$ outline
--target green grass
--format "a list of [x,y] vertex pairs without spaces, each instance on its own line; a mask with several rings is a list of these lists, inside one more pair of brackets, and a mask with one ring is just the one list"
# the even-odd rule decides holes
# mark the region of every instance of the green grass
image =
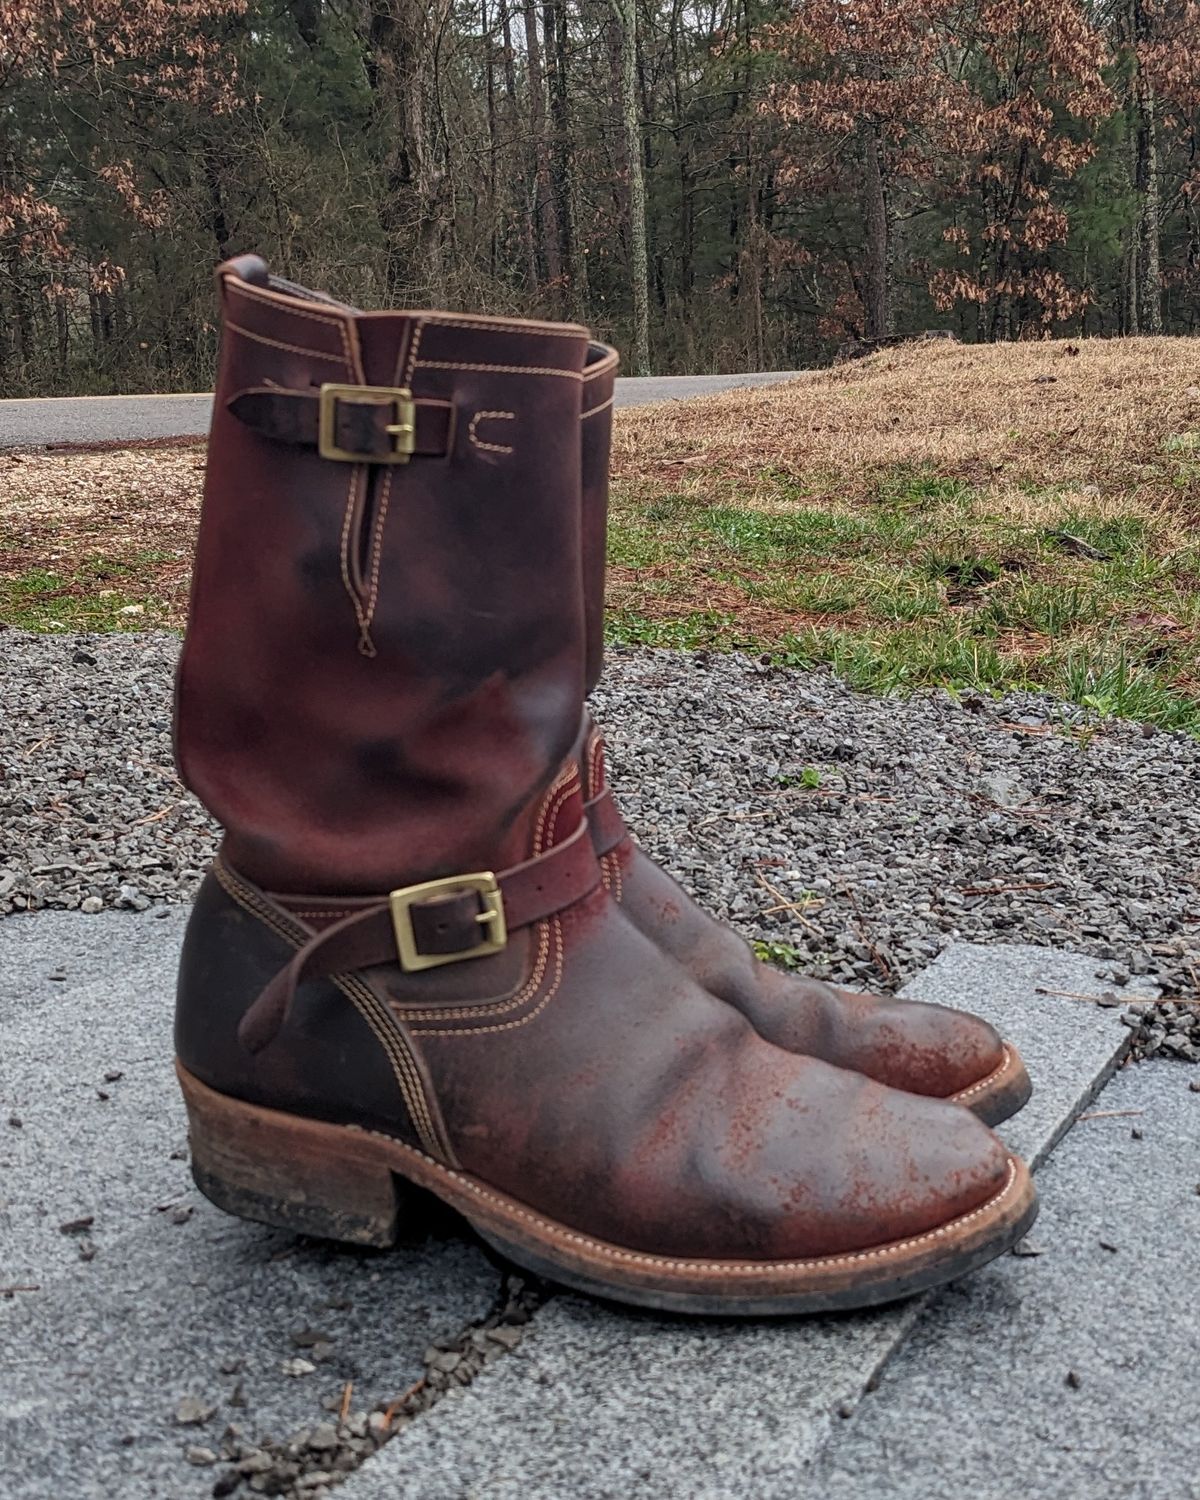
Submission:
[[[35,566],[16,574],[0,575],[0,619],[9,626],[39,633],[53,633],[61,631],[108,632],[145,629],[161,622],[162,613],[144,587],[137,567],[96,557],[78,562],[70,573]],[[147,565],[162,560],[157,553],[139,554],[139,561]]]
[[1200,528],[1180,528],[1177,518],[1130,501],[1089,511],[1076,494],[1028,486],[998,495],[932,469],[898,466],[873,476],[867,504],[841,505],[802,499],[806,487],[795,475],[764,468],[744,481],[753,502],[739,506],[728,492],[719,506],[677,494],[643,503],[618,495],[610,559],[633,575],[617,579],[609,630],[614,641],[693,649],[744,649],[793,665],[829,667],[857,688],[873,692],[907,692],[931,686],[998,694],[1015,689],[1046,690],[1101,716],[1119,716],[1200,734]]

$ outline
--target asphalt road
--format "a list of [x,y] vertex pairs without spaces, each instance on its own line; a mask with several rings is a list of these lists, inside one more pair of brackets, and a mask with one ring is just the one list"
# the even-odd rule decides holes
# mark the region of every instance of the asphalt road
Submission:
[[[207,394],[118,396],[0,401],[0,447],[65,443],[83,444],[203,436],[207,431],[211,397]],[[622,406],[685,398],[741,387],[773,383],[789,378],[792,372],[617,379],[615,404]]]

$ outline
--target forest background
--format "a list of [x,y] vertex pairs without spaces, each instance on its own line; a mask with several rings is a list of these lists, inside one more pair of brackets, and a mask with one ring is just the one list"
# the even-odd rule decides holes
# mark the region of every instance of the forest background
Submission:
[[210,271],[222,257],[253,248],[284,274],[362,306],[433,305],[582,320],[625,351],[626,373],[810,367],[861,341],[939,327],[967,342],[1194,332],[1200,323],[1200,4],[1182,0],[353,0],[0,0],[0,395],[204,389],[217,347]]

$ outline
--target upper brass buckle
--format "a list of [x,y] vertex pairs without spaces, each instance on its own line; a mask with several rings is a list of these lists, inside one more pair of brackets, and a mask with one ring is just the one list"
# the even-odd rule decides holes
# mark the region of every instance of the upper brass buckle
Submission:
[[[341,461],[359,463],[392,464],[406,463],[415,451],[416,435],[415,428],[416,412],[411,390],[407,388],[392,388],[326,383],[321,385],[319,395],[318,449],[321,457]],[[391,453],[379,454],[356,453],[339,447],[336,442],[336,409],[338,401],[357,401],[361,404],[382,398],[393,403],[395,419],[385,430],[394,439]]]
[[[508,942],[502,892],[494,874],[489,871],[435,880],[392,891],[389,900],[401,967],[408,973],[486,956],[502,951]],[[463,891],[477,891],[483,899],[483,909],[476,918],[485,935],[477,946],[458,953],[432,955],[422,954],[417,950],[410,909],[415,904],[440,894],[451,894]]]

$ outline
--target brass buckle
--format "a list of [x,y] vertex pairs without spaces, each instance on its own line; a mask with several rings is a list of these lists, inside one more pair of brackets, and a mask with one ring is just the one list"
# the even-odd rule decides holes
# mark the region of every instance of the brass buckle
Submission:
[[[346,462],[384,464],[406,463],[415,451],[415,403],[410,389],[327,383],[321,385],[319,395],[318,451],[321,457]],[[336,444],[336,410],[338,401],[357,401],[360,405],[381,399],[389,400],[393,405],[395,420],[385,429],[393,440],[393,452],[384,454],[362,454],[343,449]]]
[[[408,973],[491,955],[503,951],[508,941],[502,893],[494,873],[479,872],[431,881],[392,891],[389,898],[401,968]],[[415,904],[436,895],[462,892],[475,890],[483,899],[484,908],[476,918],[485,934],[477,946],[458,953],[434,955],[421,954],[417,950],[410,909]]]

